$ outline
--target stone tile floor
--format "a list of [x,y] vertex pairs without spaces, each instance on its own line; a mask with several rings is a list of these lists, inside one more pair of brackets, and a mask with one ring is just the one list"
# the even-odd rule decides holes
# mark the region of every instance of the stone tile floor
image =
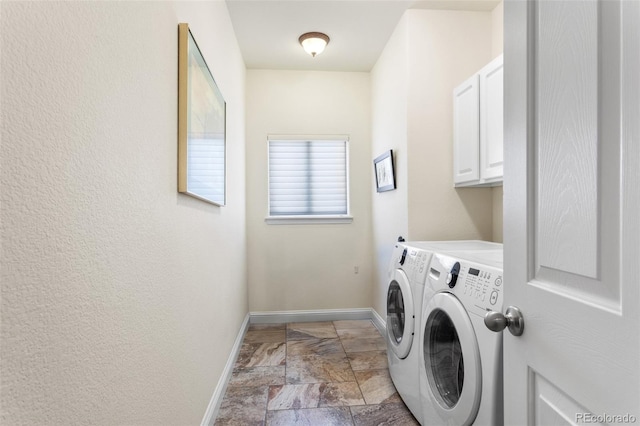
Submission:
[[350,320],[344,321],[274,324],[251,324],[246,334],[216,420],[215,425],[307,425],[316,426],[345,425],[419,425],[398,395],[389,375],[385,341],[370,320]]

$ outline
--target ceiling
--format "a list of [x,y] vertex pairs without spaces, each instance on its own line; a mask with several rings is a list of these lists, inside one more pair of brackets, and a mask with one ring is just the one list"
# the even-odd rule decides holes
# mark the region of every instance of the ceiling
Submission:
[[[418,1],[402,0],[226,0],[236,36],[247,68],[252,69],[320,70],[329,71],[371,71],[405,9],[439,9],[492,11],[500,0],[422,0]],[[307,54],[298,43],[298,38],[302,33],[317,31],[326,33],[331,40],[325,51],[314,58]]]

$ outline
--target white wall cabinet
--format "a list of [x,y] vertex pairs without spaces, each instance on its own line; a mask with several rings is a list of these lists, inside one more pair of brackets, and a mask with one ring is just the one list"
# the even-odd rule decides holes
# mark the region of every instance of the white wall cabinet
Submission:
[[467,80],[454,89],[453,95],[454,115],[454,151],[454,183],[455,187],[470,186],[493,186],[502,184],[503,170],[503,56],[500,55]]
[[479,93],[479,74],[474,74],[473,76],[454,89],[453,102],[454,108],[453,129],[454,145],[454,185],[459,186],[477,183],[480,179],[479,156],[480,136],[479,127],[480,110]]

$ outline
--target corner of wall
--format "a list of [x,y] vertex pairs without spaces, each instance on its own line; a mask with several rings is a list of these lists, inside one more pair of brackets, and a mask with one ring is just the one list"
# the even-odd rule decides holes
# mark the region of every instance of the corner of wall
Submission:
[[372,158],[389,149],[393,149],[396,183],[397,189],[389,192],[377,193],[372,186],[372,217],[374,252],[373,302],[372,307],[382,318],[386,317],[387,270],[394,243],[400,234],[406,237],[408,229],[408,214],[407,210],[408,180],[407,166],[408,162],[407,125],[409,59],[408,27],[409,21],[406,12],[400,20],[371,72],[372,114]]

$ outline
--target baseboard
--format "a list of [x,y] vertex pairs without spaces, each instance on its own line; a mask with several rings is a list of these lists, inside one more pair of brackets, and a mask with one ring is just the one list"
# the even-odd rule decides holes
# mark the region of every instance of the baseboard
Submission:
[[213,426],[225,393],[227,388],[227,385],[232,375],[234,366],[250,321],[250,315],[247,314],[241,326],[224,369],[222,374],[217,384],[200,426]]
[[378,313],[372,308],[356,308],[350,309],[307,310],[291,311],[249,312],[246,316],[239,331],[224,369],[212,396],[200,426],[212,426],[216,418],[229,381],[246,332],[250,323],[262,324],[271,323],[305,322],[351,320],[371,320],[384,337],[386,330],[386,323]]
[[371,311],[371,318],[374,324],[380,333],[384,336],[386,335],[386,321],[378,314],[376,310],[372,308]]
[[356,308],[352,309],[338,309],[316,310],[280,311],[260,312],[250,312],[250,322],[259,324],[268,323],[312,322],[321,321],[352,320],[372,319],[372,308]]

